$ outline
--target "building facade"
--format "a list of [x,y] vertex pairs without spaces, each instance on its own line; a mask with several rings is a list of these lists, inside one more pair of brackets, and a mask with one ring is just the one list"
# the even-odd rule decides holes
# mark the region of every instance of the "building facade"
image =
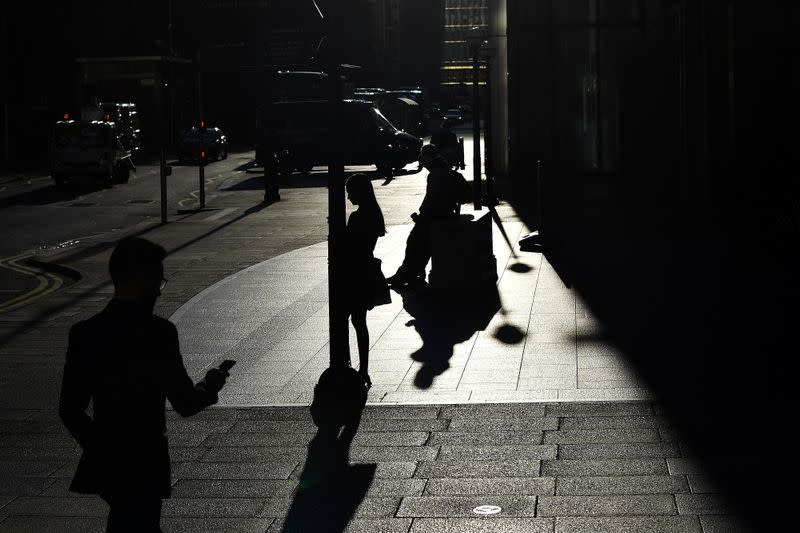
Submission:
[[[442,56],[440,84],[444,93],[457,91],[471,84],[473,74],[472,55],[467,37],[470,31],[474,28],[488,32],[489,28],[489,0],[445,0],[443,5],[444,13],[444,30],[442,44]],[[480,84],[485,86],[485,62],[481,61],[481,75]]]

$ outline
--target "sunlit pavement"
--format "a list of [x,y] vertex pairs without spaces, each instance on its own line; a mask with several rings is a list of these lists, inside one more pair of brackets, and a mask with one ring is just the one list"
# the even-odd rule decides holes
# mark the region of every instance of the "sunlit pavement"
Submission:
[[[502,223],[515,249],[512,253],[499,228],[494,226],[494,248],[498,266],[500,308],[482,329],[458,331],[449,339],[438,338],[453,332],[443,326],[450,317],[421,314],[429,288],[425,286],[393,292],[393,303],[368,312],[371,348],[369,372],[373,383],[369,401],[385,403],[520,401],[543,400],[634,400],[650,398],[613,346],[603,340],[599,327],[573,291],[566,287],[541,254],[518,252],[517,240],[528,233],[519,221]],[[310,404],[314,384],[329,362],[327,276],[327,243],[323,242],[259,263],[221,281],[192,298],[171,317],[181,333],[181,344],[188,371],[198,377],[225,357],[239,362],[219,402],[225,406]],[[402,260],[410,225],[390,227],[375,249],[387,276],[394,272]],[[355,367],[358,361],[354,332],[350,326],[351,356]],[[465,305],[481,306],[476,294],[475,301],[466,296]],[[466,286],[460,291],[468,295],[474,290]],[[414,361],[423,354],[431,360]],[[441,368],[427,368],[440,363]]]

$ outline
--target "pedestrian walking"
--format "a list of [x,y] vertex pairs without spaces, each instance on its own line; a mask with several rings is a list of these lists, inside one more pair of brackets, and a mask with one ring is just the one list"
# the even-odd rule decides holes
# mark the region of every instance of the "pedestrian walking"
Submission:
[[374,251],[378,238],[386,234],[383,214],[375,196],[371,182],[365,174],[359,173],[351,176],[346,183],[346,189],[349,201],[358,207],[350,216],[347,223],[346,234],[348,265],[346,274],[347,286],[346,290],[348,310],[356,335],[359,358],[359,372],[367,387],[371,387],[371,379],[368,372],[369,333],[366,318],[367,312],[375,306],[390,303],[391,299],[388,286],[381,269],[381,261],[374,257]]
[[[165,417],[166,398],[181,416],[188,417],[215,403],[228,375],[227,370],[212,368],[198,384],[193,384],[184,367],[176,328],[172,323],[153,314],[154,305],[166,282],[162,263],[166,253],[162,247],[141,238],[126,238],[119,243],[111,255],[109,268],[114,287],[114,297],[102,312],[71,327],[58,412],[64,424],[82,448],[82,454],[70,487],[73,492],[100,495],[110,506],[106,531],[110,533],[127,532],[145,533],[160,532],[161,500],[170,496],[171,480]],[[86,413],[91,401],[92,415]]]

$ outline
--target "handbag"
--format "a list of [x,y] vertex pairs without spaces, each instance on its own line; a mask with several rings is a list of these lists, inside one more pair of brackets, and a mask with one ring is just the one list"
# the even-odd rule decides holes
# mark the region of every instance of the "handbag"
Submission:
[[392,302],[390,289],[381,268],[382,260],[373,257],[371,279],[371,291],[372,299],[371,303],[372,307],[388,304]]
[[313,400],[310,409],[313,422],[319,428],[334,428],[357,422],[367,400],[367,389],[361,376],[355,369],[345,365],[335,365],[324,370],[314,388]]

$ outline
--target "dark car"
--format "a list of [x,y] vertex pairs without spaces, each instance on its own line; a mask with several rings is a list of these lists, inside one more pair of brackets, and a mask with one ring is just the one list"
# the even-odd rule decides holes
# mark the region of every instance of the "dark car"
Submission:
[[[257,151],[257,161],[262,164],[264,146],[269,146],[275,155],[279,170],[285,174],[296,170],[307,173],[313,166],[328,164],[330,156],[329,107],[327,103],[323,102],[289,102],[275,103],[260,119],[262,140]],[[342,156],[346,165],[365,165],[374,164],[380,171],[387,172],[393,168],[398,169],[417,160],[422,143],[419,138],[399,130],[377,109],[367,102],[345,99],[341,121],[336,132],[341,141]]]
[[444,115],[444,118],[448,120],[453,124],[461,124],[464,119],[461,109],[457,108],[448,109]]
[[[203,150],[205,162],[214,161],[227,158],[228,152],[228,139],[218,127],[208,127],[203,134]],[[179,161],[199,161],[202,156],[200,148],[200,129],[197,127],[192,127],[183,131],[180,136],[179,147]]]

